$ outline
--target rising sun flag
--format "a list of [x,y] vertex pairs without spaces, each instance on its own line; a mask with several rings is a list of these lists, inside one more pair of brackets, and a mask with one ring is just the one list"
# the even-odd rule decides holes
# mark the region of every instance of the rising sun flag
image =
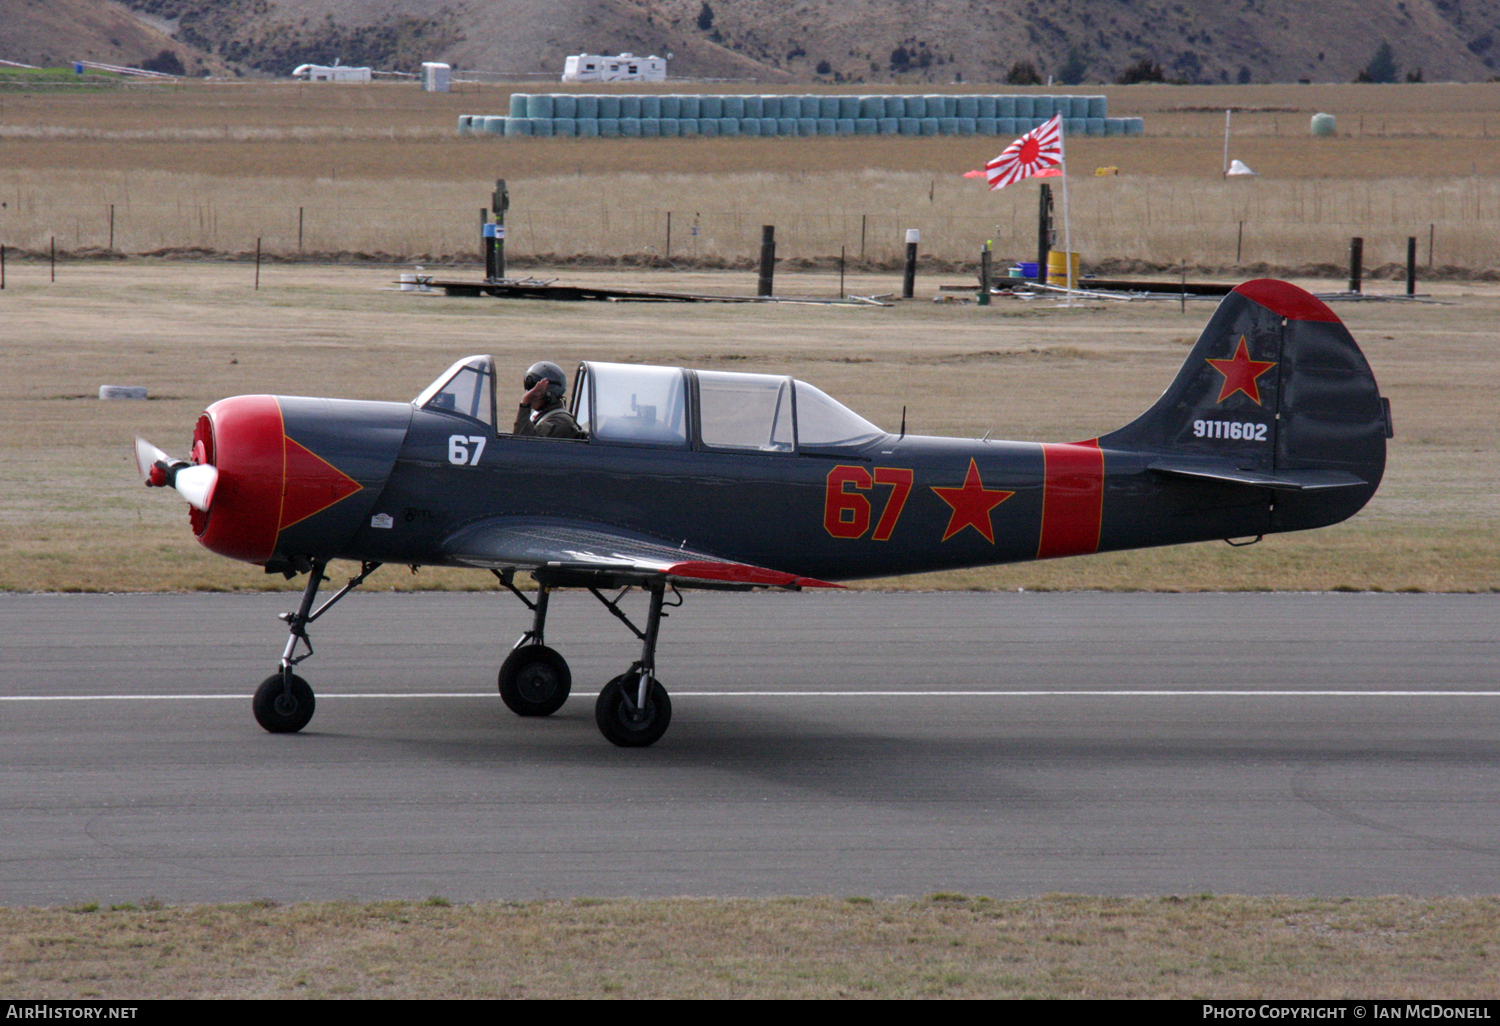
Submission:
[[1062,134],[1061,115],[1055,115],[1040,126],[1018,138],[999,155],[984,166],[990,190],[994,190],[1030,177],[1046,177],[1060,174],[1060,165],[1062,161]]

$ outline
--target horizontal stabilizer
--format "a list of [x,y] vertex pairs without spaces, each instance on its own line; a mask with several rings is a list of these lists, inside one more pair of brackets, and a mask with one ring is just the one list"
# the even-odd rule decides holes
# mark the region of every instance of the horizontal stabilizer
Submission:
[[1150,470],[1169,475],[1292,491],[1310,491],[1367,485],[1365,480],[1350,472],[1334,470],[1285,470],[1268,473],[1174,460],[1158,460],[1147,465]]

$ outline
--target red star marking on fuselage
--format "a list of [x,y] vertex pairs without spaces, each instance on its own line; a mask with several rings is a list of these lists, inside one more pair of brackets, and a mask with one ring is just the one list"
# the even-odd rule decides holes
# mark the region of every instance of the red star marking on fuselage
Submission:
[[946,541],[967,527],[972,527],[993,545],[995,541],[990,515],[993,508],[1004,502],[1015,493],[1009,491],[984,489],[975,459],[971,458],[963,486],[955,488],[931,487],[933,491],[951,507],[952,512],[942,541]]
[[1237,392],[1242,392],[1259,405],[1262,401],[1258,390],[1257,379],[1277,363],[1273,361],[1254,361],[1249,358],[1245,338],[1241,335],[1233,359],[1207,359],[1207,363],[1224,376],[1224,383],[1216,402],[1222,402]]

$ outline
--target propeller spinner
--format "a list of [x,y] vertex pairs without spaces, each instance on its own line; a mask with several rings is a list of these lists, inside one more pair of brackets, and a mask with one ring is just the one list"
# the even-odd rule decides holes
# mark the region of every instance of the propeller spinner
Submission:
[[170,456],[138,435],[135,440],[135,450],[138,469],[147,487],[172,487],[193,507],[201,512],[207,512],[212,503],[218,479],[218,468],[207,464],[194,464]]

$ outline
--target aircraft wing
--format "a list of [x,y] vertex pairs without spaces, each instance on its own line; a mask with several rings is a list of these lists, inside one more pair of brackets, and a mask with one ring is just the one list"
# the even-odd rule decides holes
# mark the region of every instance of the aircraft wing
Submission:
[[459,529],[441,544],[445,557],[464,565],[493,570],[528,570],[546,577],[553,586],[621,587],[661,578],[680,587],[740,590],[762,586],[795,590],[807,587],[843,587],[828,582],[730,560],[683,546],[674,547],[646,537],[607,526],[548,518],[493,517]]

